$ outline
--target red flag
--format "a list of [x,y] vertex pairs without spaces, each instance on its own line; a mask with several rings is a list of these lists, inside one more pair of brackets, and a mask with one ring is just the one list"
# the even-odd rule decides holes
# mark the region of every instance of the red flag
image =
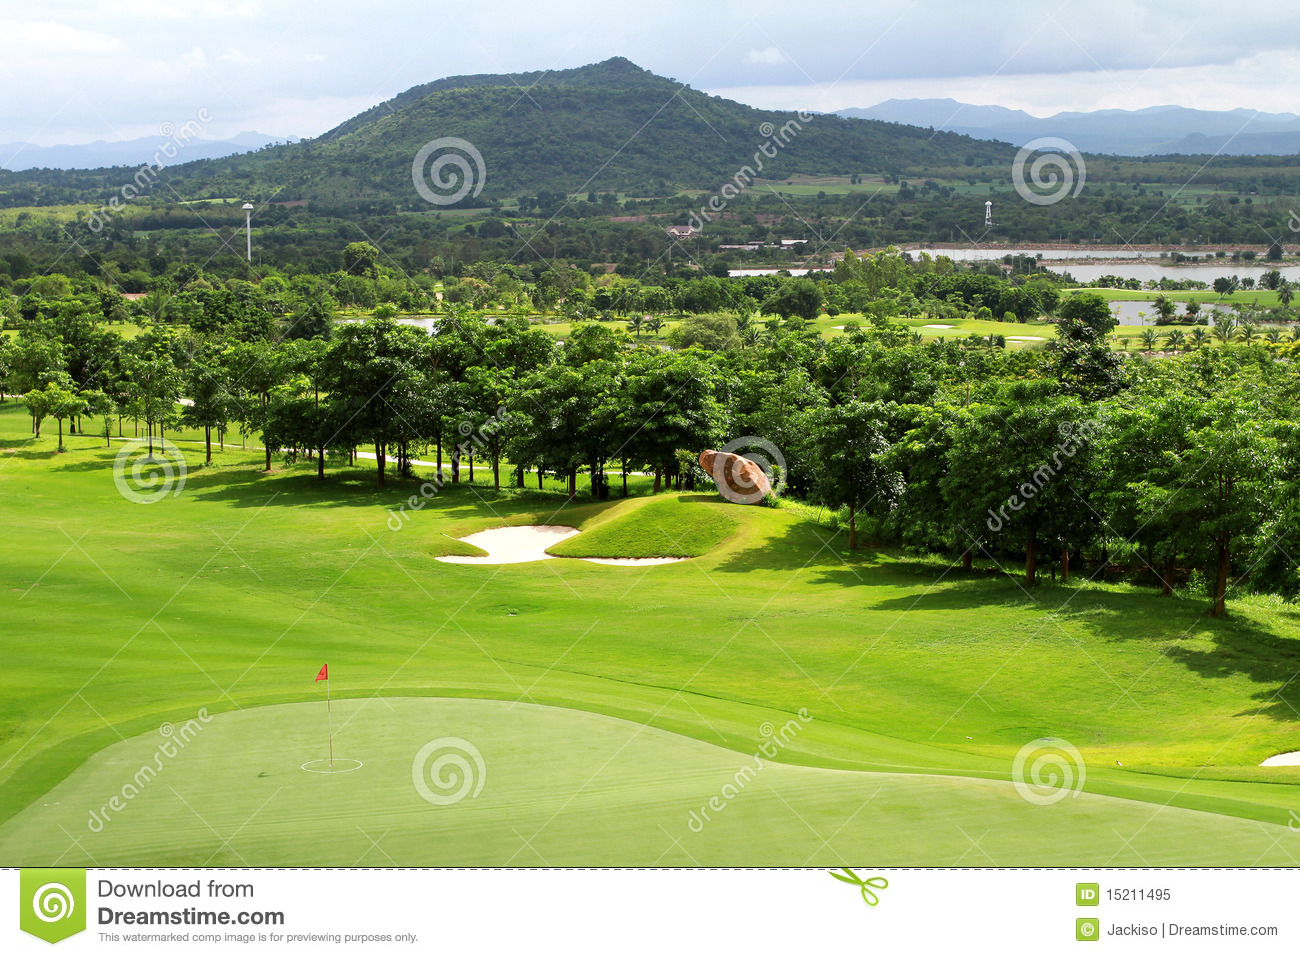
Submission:
[[328,670],[328,664],[325,664],[320,670],[314,681],[327,680],[329,679]]

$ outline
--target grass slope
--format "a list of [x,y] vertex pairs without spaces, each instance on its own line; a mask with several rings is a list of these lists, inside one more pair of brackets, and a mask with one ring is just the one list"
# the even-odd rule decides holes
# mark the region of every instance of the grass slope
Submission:
[[636,502],[635,507],[605,521],[592,524],[578,535],[559,543],[548,550],[550,554],[567,557],[624,558],[699,557],[720,545],[734,533],[738,523],[731,513],[741,507],[721,500],[715,495],[684,494],[647,502]]
[[[898,791],[888,836],[905,859],[955,862],[953,826],[1003,819],[982,798],[949,822],[925,810],[940,792],[984,794],[982,781],[1007,784],[1019,748],[1046,734],[1069,740],[1087,761],[1086,793],[1211,813],[1158,858],[1161,863],[1257,860],[1236,818],[1285,825],[1300,798],[1300,769],[1257,767],[1270,754],[1300,747],[1300,620],[1296,608],[1263,598],[1238,601],[1226,620],[1207,620],[1203,601],[1121,586],[1045,584],[1029,593],[987,568],[966,576],[945,564],[868,550],[856,554],[790,509],[727,509],[736,531],[694,562],[638,569],[556,561],[514,566],[449,566],[433,558],[447,538],[502,524],[573,524],[588,531],[663,502],[713,508],[690,498],[566,503],[561,495],[449,486],[399,523],[391,515],[420,485],[395,479],[378,491],[370,462],[316,480],[311,462],[261,473],[259,451],[228,449],[207,469],[194,453],[184,492],[148,506],[125,501],[113,485],[112,454],[91,437],[70,436],[67,454],[55,454],[53,436],[31,441],[24,413],[8,402],[0,412],[0,569],[5,665],[0,671],[0,822],[0,863],[54,863],[76,847],[40,809],[108,757],[104,749],[196,716],[320,700],[314,674],[328,660],[336,699],[475,698],[577,709],[747,754],[801,707],[815,718],[780,754],[781,763],[812,768],[921,776],[925,791]],[[161,864],[203,864],[216,850],[211,830],[164,815],[152,836],[123,837],[112,859]],[[1050,809],[1019,809],[1020,836],[989,852],[998,864],[1017,864],[1062,840],[1057,808],[1086,800],[1082,795]],[[629,807],[661,796],[674,821],[712,796],[717,779],[700,779],[692,793],[656,790],[678,767],[668,758],[646,767],[625,792]],[[700,863],[768,861],[778,856],[756,832],[726,825],[690,851]],[[289,833],[317,812],[306,796],[289,787],[263,813],[285,829],[259,861],[301,861]],[[779,793],[800,813],[839,827],[856,807],[805,786]],[[532,842],[548,860],[591,860],[577,823]],[[265,752],[254,771],[210,779],[234,795],[228,820],[248,818]],[[566,731],[548,753],[548,775],[584,767],[585,736]],[[528,835],[534,809],[519,794],[491,823]],[[639,832],[608,848],[608,864],[644,861],[650,839]],[[1118,847],[1098,841],[1073,861],[1104,865]],[[353,802],[337,819],[340,830],[366,825],[367,809]],[[507,854],[485,836],[479,862],[500,864]],[[472,734],[438,719],[421,738]],[[194,805],[221,830],[228,821],[216,807]],[[374,823],[387,818],[386,797],[374,792]],[[352,865],[350,845],[329,862]]]

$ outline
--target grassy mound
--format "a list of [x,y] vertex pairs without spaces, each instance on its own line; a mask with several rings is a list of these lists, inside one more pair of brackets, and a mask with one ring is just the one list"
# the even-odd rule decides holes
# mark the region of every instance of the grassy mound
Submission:
[[690,495],[656,500],[597,525],[549,549],[550,554],[563,557],[628,558],[699,557],[721,544],[735,531],[738,522],[726,513],[727,506],[692,501]]

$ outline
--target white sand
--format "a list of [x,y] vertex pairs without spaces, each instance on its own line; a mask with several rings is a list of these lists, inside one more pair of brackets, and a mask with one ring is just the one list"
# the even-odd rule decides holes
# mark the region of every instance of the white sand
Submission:
[[[487,552],[487,556],[438,556],[437,561],[456,564],[493,565],[525,563],[558,557],[546,554],[546,549],[578,534],[580,530],[567,526],[542,525],[538,526],[514,526],[492,529],[470,535],[459,540],[475,546]],[[587,558],[582,560],[604,565],[656,565],[673,563],[687,560],[680,558],[609,559]]]
[[1300,751],[1294,751],[1279,754],[1268,758],[1262,762],[1260,766],[1296,766],[1300,765]]
[[951,325],[943,324],[927,324],[921,328],[940,329],[950,329],[954,327]]
[[1034,336],[1008,336],[1005,338],[1009,341],[1046,341],[1044,337]]

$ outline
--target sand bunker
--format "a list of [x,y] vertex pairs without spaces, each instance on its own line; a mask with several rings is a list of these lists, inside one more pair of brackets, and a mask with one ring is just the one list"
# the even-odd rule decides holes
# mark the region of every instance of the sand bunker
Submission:
[[1008,336],[1005,338],[1009,341],[1046,341],[1044,337],[1034,336]]
[[951,325],[941,324],[927,324],[921,328],[938,329],[950,329],[954,327]]
[[[470,535],[458,540],[478,547],[489,554],[485,556],[438,556],[437,561],[456,564],[493,565],[524,563],[551,559],[557,557],[546,553],[546,549],[578,534],[580,530],[567,526],[542,525],[538,526],[515,526],[492,529]],[[686,560],[681,558],[585,558],[580,560],[607,565],[657,565],[673,563]]]
[[1264,760],[1260,766],[1296,766],[1300,765],[1300,751],[1294,751],[1275,755]]

